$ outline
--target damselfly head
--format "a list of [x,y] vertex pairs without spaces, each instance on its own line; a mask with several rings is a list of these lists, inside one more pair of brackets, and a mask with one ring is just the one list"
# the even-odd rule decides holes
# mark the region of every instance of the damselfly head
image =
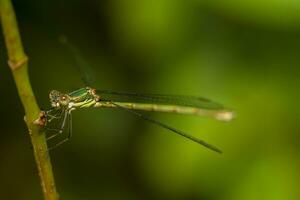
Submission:
[[68,105],[70,101],[70,97],[67,95],[55,90],[52,90],[49,95],[50,100],[52,108],[53,107],[58,108],[63,107]]

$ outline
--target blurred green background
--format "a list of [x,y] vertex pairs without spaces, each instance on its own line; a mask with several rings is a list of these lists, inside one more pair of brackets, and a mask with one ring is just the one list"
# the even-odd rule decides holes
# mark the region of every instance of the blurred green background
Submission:
[[[34,91],[41,108],[49,108],[48,92],[53,89],[67,92],[84,86],[73,60],[67,49],[58,42],[58,35],[63,34],[75,44],[92,67],[96,80],[95,88],[132,92],[178,94],[203,96],[217,101],[237,111],[237,118],[228,124],[201,117],[154,113],[151,116],[214,144],[223,150],[224,154],[220,155],[124,112],[106,109],[101,110],[87,109],[73,112],[74,132],[71,141],[51,152],[53,168],[61,199],[140,199],[235,200],[294,200],[299,199],[300,162],[299,157],[299,104],[300,28],[300,1],[272,0],[89,0],[54,0],[50,1],[16,0],[14,2],[24,45],[30,61],[29,73]],[[30,144],[23,118],[24,114],[7,62],[6,51],[2,35],[0,41],[0,89],[1,93],[0,160],[0,199],[42,199],[42,194]]]

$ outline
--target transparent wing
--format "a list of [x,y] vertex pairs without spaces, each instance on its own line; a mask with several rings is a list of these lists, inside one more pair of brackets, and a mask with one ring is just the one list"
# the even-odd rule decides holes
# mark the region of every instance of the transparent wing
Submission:
[[69,51],[74,60],[76,69],[77,69],[81,76],[81,78],[85,85],[89,86],[93,84],[95,82],[95,78],[93,75],[93,71],[90,65],[84,58],[81,54],[79,50],[76,46],[69,42],[65,36],[61,36],[59,39],[60,41]]
[[111,101],[118,102],[122,102],[143,103],[163,104],[172,105],[177,105],[184,106],[193,107],[212,110],[223,110],[224,108],[222,105],[207,99],[200,97],[189,96],[177,95],[173,95],[151,94],[143,94],[129,93],[117,92],[106,90],[97,90],[97,92],[100,96],[100,99],[110,99]]
[[209,149],[218,153],[222,153],[222,151],[216,147],[206,142],[205,141],[188,134],[180,130],[174,128],[170,126],[159,121],[153,119],[136,111],[128,109],[114,102],[110,101],[109,102],[114,105],[118,108],[124,110],[137,116],[140,117],[140,118],[152,123],[166,129],[183,137],[199,144]]

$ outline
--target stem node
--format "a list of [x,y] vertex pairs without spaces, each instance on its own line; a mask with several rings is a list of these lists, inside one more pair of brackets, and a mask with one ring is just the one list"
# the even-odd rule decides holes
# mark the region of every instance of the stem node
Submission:
[[28,58],[25,54],[24,57],[21,59],[17,61],[18,60],[8,60],[8,64],[11,69],[12,71],[13,69],[13,71],[18,69],[24,65],[28,62]]

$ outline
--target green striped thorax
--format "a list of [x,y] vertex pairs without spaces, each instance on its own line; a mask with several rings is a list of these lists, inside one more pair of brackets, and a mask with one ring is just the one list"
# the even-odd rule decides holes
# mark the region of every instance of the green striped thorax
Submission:
[[91,88],[87,87],[85,88],[81,88],[68,94],[63,93],[56,90],[52,90],[49,95],[51,106],[58,109],[63,107],[67,107],[71,105],[76,105],[78,102],[79,104],[89,100],[93,100],[97,101],[100,99],[99,98],[96,94],[95,90]]

